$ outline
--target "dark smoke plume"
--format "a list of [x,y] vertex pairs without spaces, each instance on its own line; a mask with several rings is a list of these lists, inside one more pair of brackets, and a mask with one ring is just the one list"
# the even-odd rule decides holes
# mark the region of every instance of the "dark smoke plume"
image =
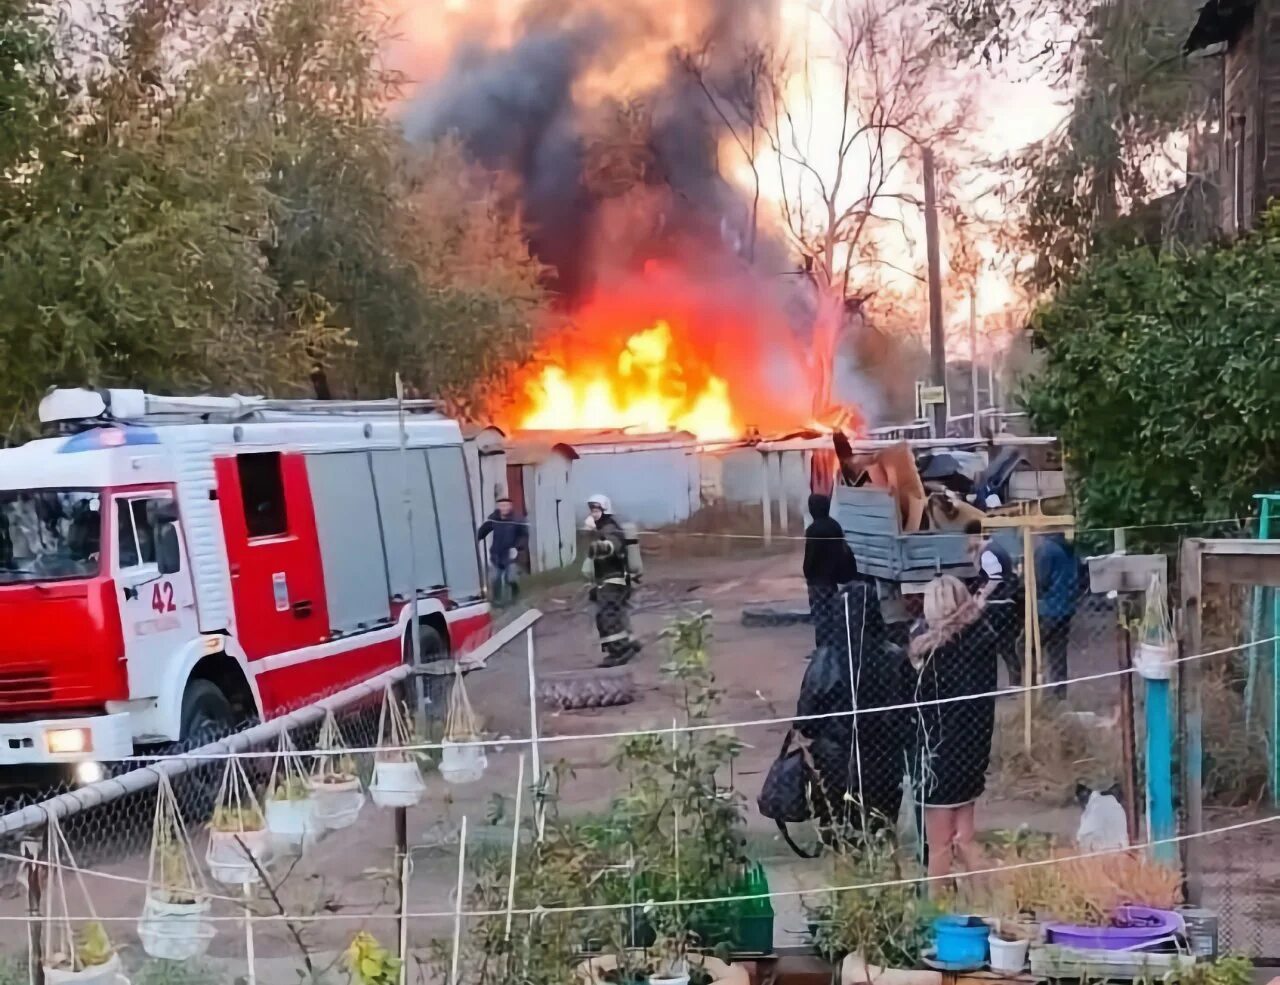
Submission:
[[659,240],[645,245],[658,257],[683,241],[743,241],[749,210],[741,194],[724,181],[716,169],[716,149],[725,134],[701,91],[676,63],[670,43],[710,53],[709,75],[728,86],[743,45],[776,28],[776,0],[690,0],[688,14],[701,25],[699,37],[664,39],[659,28],[669,28],[675,4],[658,1],[648,22],[635,9],[580,2],[540,8],[526,17],[512,46],[497,49],[474,41],[458,48],[446,73],[414,96],[404,114],[404,129],[411,140],[430,140],[454,133],[477,162],[520,177],[529,238],[538,257],[557,272],[557,289],[570,301],[587,293],[593,284],[596,262],[591,249],[603,202],[588,189],[584,174],[589,109],[575,103],[575,87],[592,68],[607,67],[628,50],[656,43],[657,56],[667,62],[661,81],[644,91],[626,94],[641,100],[652,114],[649,147],[656,167],[647,180],[668,186],[673,206],[664,213]]

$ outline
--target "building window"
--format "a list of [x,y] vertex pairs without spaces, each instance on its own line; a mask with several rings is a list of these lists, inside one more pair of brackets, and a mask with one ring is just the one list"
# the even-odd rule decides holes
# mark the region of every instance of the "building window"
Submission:
[[237,456],[237,466],[247,532],[250,538],[279,536],[287,533],[287,516],[281,466],[281,456],[279,452],[244,454]]

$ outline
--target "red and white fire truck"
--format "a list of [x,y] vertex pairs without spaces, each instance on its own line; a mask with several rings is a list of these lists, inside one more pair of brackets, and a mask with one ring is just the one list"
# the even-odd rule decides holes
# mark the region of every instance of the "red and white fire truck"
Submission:
[[137,390],[52,390],[39,409],[48,437],[0,452],[0,768],[0,774],[52,763],[86,781],[102,774],[101,764],[150,747],[191,740],[251,717],[270,718],[371,677],[412,657],[412,601],[416,587],[423,660],[458,651],[489,630],[461,429],[425,402],[386,402],[295,401],[237,397],[156,397]]

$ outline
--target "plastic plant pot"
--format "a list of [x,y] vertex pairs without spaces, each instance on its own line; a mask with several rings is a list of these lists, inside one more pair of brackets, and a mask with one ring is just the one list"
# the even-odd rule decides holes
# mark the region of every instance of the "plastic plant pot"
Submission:
[[375,763],[370,793],[375,805],[384,808],[405,808],[417,805],[421,800],[425,792],[425,785],[417,762],[383,761]]
[[990,965],[993,971],[1008,974],[1019,974],[1025,968],[1030,942],[1024,939],[1008,941],[995,934],[991,934],[987,940],[990,953]]
[[253,860],[257,860],[259,864],[264,864],[266,858],[269,834],[266,830],[243,832],[211,831],[206,859],[213,879],[225,885],[244,885],[255,884],[261,879]]
[[935,919],[934,924],[936,958],[938,962],[949,965],[978,967],[985,963],[987,958],[987,942],[990,931],[989,926],[977,916],[947,915]]
[[364,804],[364,793],[358,778],[350,777],[341,779],[331,777],[315,781],[312,786],[312,794],[315,804],[315,818],[319,827],[328,830],[341,830],[354,824]]
[[320,826],[315,817],[315,802],[311,796],[299,799],[278,799],[268,800],[265,805],[265,817],[268,830],[276,843],[289,848],[306,848],[320,833]]
[[43,969],[47,985],[122,985],[129,985],[123,973],[118,954],[113,954],[110,959],[102,964],[84,968],[78,971],[45,965]]
[[484,747],[480,745],[461,744],[445,740],[442,746],[442,755],[439,769],[443,779],[454,784],[464,784],[476,782],[481,778],[488,765]]
[[1143,949],[1174,936],[1182,927],[1181,917],[1174,912],[1139,906],[1125,906],[1117,909],[1113,915],[1111,926],[1093,927],[1056,923],[1045,924],[1045,929],[1049,943],[1083,949],[1122,951]]
[[201,956],[206,952],[215,932],[213,925],[208,919],[210,904],[207,899],[188,903],[174,903],[149,895],[144,904],[144,909],[137,928],[144,951],[153,958],[175,961],[185,961]]

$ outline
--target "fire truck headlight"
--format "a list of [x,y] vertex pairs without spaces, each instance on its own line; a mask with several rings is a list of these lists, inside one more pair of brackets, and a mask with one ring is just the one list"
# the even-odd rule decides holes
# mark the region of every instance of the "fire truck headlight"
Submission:
[[49,753],[55,755],[73,755],[91,752],[93,748],[92,737],[90,730],[85,728],[71,728],[67,729],[51,729],[46,731],[46,740]]
[[106,771],[101,763],[89,761],[77,764],[75,768],[75,779],[77,784],[83,786],[99,782],[106,778]]

